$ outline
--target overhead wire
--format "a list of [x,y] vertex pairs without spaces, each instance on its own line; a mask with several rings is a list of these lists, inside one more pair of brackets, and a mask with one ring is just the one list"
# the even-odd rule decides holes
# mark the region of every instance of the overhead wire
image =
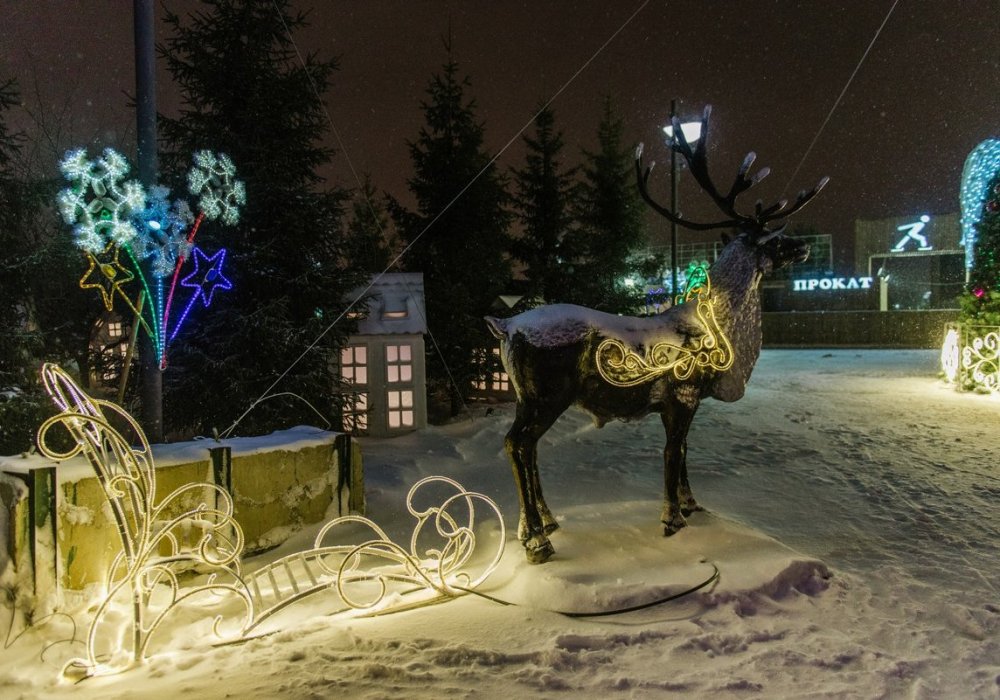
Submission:
[[894,0],[892,4],[848,79],[812,140],[782,191],[782,198],[798,174],[845,95],[858,72],[869,54],[894,11],[900,0]]

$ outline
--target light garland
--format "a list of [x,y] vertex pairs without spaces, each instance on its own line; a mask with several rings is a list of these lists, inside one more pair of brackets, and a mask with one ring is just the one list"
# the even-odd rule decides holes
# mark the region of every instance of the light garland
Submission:
[[705,285],[689,292],[696,300],[696,315],[705,331],[689,348],[666,341],[654,343],[642,356],[624,342],[616,338],[607,338],[598,345],[596,352],[596,367],[602,378],[610,384],[619,387],[630,387],[646,383],[671,372],[680,381],[689,379],[697,370],[725,371],[732,367],[734,360],[734,353],[729,340],[718,324],[709,280],[706,274]]
[[[200,213],[193,217],[190,207],[181,200],[170,203],[168,190],[159,185],[146,192],[136,180],[123,181],[130,168],[124,156],[109,148],[95,161],[88,160],[84,148],[68,152],[60,164],[61,173],[73,184],[58,194],[57,200],[64,220],[74,227],[75,243],[88,255],[91,265],[80,284],[82,288],[100,288],[106,310],[112,311],[115,292],[122,296],[157,348],[161,368],[165,368],[167,347],[177,334],[199,295],[207,308],[216,289],[230,290],[231,285],[216,266],[210,270],[213,280],[206,296],[203,285],[181,282],[181,286],[194,289],[179,320],[171,326],[170,313],[182,270],[202,221],[220,219],[225,225],[235,225],[239,220],[239,207],[246,203],[245,183],[236,179],[236,167],[228,156],[203,150],[194,154],[194,164],[188,174],[189,191],[199,197]],[[155,305],[147,305],[149,320],[144,319],[138,310],[138,300],[134,302],[121,286],[138,278],[146,297],[154,297],[140,263],[151,257],[150,272],[155,279]],[[95,262],[97,254],[109,255],[113,247],[115,261],[108,269]],[[134,269],[129,272],[117,263],[120,250],[125,250]],[[225,260],[224,248],[206,260]],[[172,279],[166,298],[163,280],[170,275]],[[106,274],[104,279],[94,276],[95,269]],[[189,281],[198,269],[196,260],[195,271],[184,278]]]
[[962,236],[960,243],[966,248],[966,268],[971,269],[974,262],[974,247],[977,236],[977,227],[982,218],[984,204],[986,200],[988,185],[991,180],[1000,170],[1000,139],[988,139],[976,146],[967,158],[963,170],[960,191],[961,222]]

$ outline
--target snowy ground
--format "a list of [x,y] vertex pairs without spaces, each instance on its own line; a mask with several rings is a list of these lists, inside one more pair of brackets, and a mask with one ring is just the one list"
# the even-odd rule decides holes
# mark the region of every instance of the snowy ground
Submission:
[[[55,647],[39,658],[44,632],[32,630],[2,654],[0,696],[7,698],[320,697],[404,698],[479,697],[768,697],[1000,698],[1000,398],[955,393],[936,380],[936,353],[928,351],[778,351],[764,351],[745,398],[736,404],[705,403],[689,438],[689,463],[694,493],[710,512],[691,517],[689,527],[668,540],[660,535],[662,429],[657,418],[595,430],[584,415],[572,411],[557,423],[540,445],[543,486],[562,527],[553,537],[558,556],[546,565],[530,567],[514,542],[483,591],[523,604],[507,608],[473,596],[391,616],[342,622],[324,617],[321,599],[289,615],[283,632],[238,645],[215,646],[193,626],[194,639],[121,676],[69,685],[55,681],[60,664],[72,651]],[[363,441],[370,516],[395,534],[405,533],[409,518],[402,506],[408,486],[427,474],[444,474],[497,499],[512,530],[517,516],[515,491],[501,448],[513,406],[503,405],[473,420],[389,441]],[[675,602],[619,616],[575,620],[551,611],[628,606],[690,586],[712,572],[703,559],[717,564],[722,578],[715,586]]]

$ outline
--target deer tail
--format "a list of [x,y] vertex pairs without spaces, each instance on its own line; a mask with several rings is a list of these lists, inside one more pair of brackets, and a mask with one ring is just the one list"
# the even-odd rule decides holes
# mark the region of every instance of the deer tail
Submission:
[[485,320],[491,333],[498,339],[503,340],[507,339],[507,320],[486,315]]

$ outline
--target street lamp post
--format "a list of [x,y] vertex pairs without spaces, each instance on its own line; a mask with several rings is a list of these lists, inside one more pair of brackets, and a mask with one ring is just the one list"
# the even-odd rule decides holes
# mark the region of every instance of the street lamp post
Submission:
[[[671,244],[670,251],[671,279],[671,301],[672,305],[676,302],[678,294],[677,289],[677,225],[676,221],[671,221]],[[679,165],[676,151],[671,147],[671,211],[678,213],[678,195]],[[679,123],[684,137],[689,144],[693,144],[701,135],[701,121]],[[670,116],[671,124],[663,128],[669,145],[674,138],[673,127],[673,122],[677,114],[677,100],[672,98]]]

